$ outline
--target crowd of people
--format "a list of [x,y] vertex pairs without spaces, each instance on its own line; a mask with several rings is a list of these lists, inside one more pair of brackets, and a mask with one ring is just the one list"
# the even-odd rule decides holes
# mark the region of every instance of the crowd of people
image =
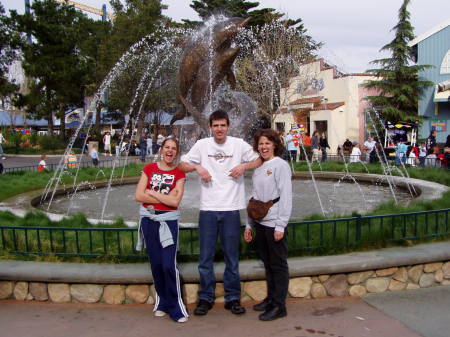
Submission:
[[[347,161],[353,163],[364,161],[368,163],[384,162],[388,160],[393,159],[396,165],[407,165],[415,167],[440,167],[450,169],[450,135],[447,136],[446,143],[440,148],[436,141],[436,132],[434,129],[430,134],[426,141],[416,145],[408,145],[406,141],[402,140],[394,140],[392,148],[392,157],[377,138],[369,136],[365,142],[361,145],[356,141],[352,141],[347,138],[336,150],[337,159]],[[327,161],[330,147],[327,137],[326,132],[319,133],[316,129],[310,138],[308,133],[295,131],[292,128],[284,138],[285,145],[287,150],[284,155],[285,159],[294,162],[299,158],[305,160],[305,155],[313,162],[323,162]]]

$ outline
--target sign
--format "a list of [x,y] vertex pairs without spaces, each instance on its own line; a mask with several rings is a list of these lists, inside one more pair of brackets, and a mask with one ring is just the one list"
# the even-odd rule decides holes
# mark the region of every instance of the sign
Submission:
[[430,128],[431,130],[435,130],[437,132],[446,132],[447,130],[447,120],[431,120],[430,123]]
[[304,124],[291,124],[291,129],[297,132],[305,132],[305,129]]

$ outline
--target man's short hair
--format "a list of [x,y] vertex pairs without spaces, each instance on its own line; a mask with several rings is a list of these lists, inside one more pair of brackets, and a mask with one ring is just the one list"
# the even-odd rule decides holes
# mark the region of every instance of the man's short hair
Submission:
[[227,112],[219,109],[219,110],[214,111],[209,117],[209,126],[212,126],[213,121],[225,119],[227,123],[228,127],[230,124],[229,117]]

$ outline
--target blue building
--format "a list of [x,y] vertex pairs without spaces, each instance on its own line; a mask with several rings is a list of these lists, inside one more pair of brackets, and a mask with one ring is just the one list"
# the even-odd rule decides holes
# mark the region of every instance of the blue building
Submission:
[[425,120],[419,132],[419,138],[426,138],[433,129],[437,131],[437,141],[441,143],[445,142],[447,136],[450,132],[450,19],[445,22],[433,28],[429,31],[419,36],[409,43],[409,46],[413,48],[416,63],[420,65],[432,65],[433,67],[424,70],[419,73],[419,77],[423,80],[432,81],[435,85],[427,88],[419,100],[419,104],[418,111],[419,115],[424,116]]

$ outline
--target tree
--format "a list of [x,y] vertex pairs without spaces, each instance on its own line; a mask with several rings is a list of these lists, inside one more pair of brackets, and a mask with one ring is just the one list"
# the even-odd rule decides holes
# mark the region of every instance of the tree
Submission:
[[413,27],[410,21],[410,14],[407,9],[411,0],[404,0],[402,5],[399,10],[398,16],[399,20],[397,24],[392,30],[396,32],[393,40],[379,50],[391,52],[391,57],[372,61],[371,63],[380,65],[380,68],[367,70],[368,73],[375,75],[379,79],[368,81],[366,87],[378,90],[379,94],[376,96],[369,96],[368,98],[374,108],[380,110],[381,114],[385,121],[397,122],[400,121],[414,121],[418,119],[417,115],[418,111],[418,99],[424,89],[428,86],[433,84],[432,82],[419,80],[418,76],[418,72],[431,66],[426,65],[409,65],[413,61],[411,47],[408,46],[408,42],[414,39]]
[[[248,24],[249,27],[260,28],[266,24],[278,20],[284,16],[284,14],[276,12],[274,8],[253,9],[259,6],[259,2],[250,2],[247,0],[194,0],[190,6],[192,8],[196,11],[201,18],[205,20],[213,15],[222,14],[226,16],[234,17],[251,18],[250,22]],[[296,20],[285,20],[286,24],[290,26],[298,25],[299,29],[303,30],[303,24],[301,24],[301,19]],[[190,26],[195,26],[200,24],[200,22],[186,20],[182,20]]]
[[[172,30],[165,29],[174,25],[170,19],[162,15],[162,9],[167,8],[158,0],[127,0],[123,2],[119,0],[112,0],[111,4],[116,15],[108,38],[101,43],[100,49],[101,79],[105,77],[124,54],[133,46],[135,47],[127,60],[121,75],[109,86],[107,94],[108,99],[101,104],[117,117],[127,114],[147,65],[151,57],[148,52],[164,40],[164,36],[172,34]],[[130,108],[134,110],[140,108],[136,106]],[[142,40],[141,46],[135,45]],[[117,115],[115,111],[121,111]]]
[[17,51],[18,53],[20,37],[18,32],[14,30],[14,27],[9,17],[6,16],[4,8],[0,2],[0,98],[2,102],[2,107],[5,108],[5,103],[11,100],[11,96],[19,90],[19,85],[13,81],[10,81],[7,76],[9,66],[18,58]]
[[22,97],[20,102],[34,118],[45,118],[49,124],[49,133],[53,135],[53,114],[61,119],[61,136],[65,137],[65,112],[68,107],[83,106],[85,89],[91,80],[90,76],[94,64],[92,56],[86,53],[89,49],[88,44],[91,39],[93,25],[91,20],[72,6],[57,3],[53,0],[37,0],[33,2],[31,14],[18,15],[15,11],[11,11],[11,17],[14,21],[19,31],[25,35],[29,34],[33,37],[31,42],[23,41],[21,47],[23,54],[23,60],[22,65],[27,76],[31,79],[30,92]]

